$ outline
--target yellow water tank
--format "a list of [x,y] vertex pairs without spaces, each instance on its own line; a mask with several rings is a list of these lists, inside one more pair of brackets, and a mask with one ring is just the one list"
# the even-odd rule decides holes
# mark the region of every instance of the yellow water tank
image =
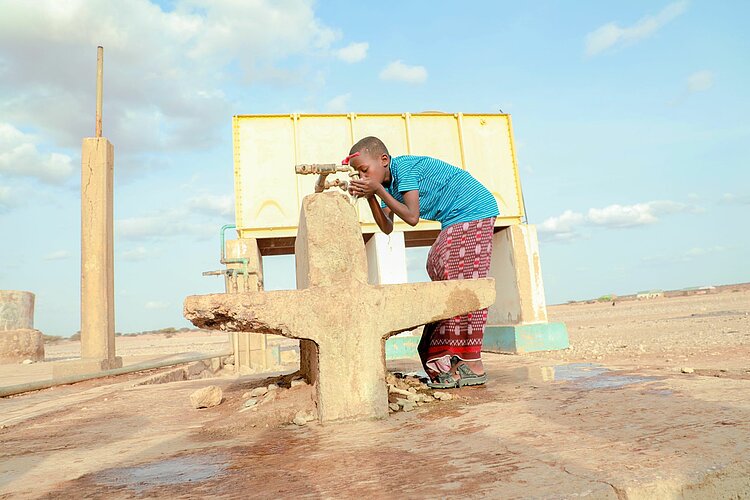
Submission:
[[[429,113],[374,114],[321,114],[239,115],[233,117],[233,135],[236,225],[240,238],[257,238],[264,254],[287,253],[296,235],[302,197],[314,192],[315,175],[296,175],[293,167],[298,164],[339,163],[347,155],[352,144],[363,137],[373,135],[383,140],[392,156],[409,155],[432,156],[467,170],[490,190],[496,198],[500,212],[496,225],[503,226],[520,223],[525,214],[514,148],[510,114],[497,114]],[[441,228],[438,222],[422,221],[413,228],[397,218],[394,230],[406,232],[407,247],[429,243]],[[357,206],[363,234],[368,235],[379,230],[365,201],[360,199]],[[349,178],[343,173],[327,179]]]

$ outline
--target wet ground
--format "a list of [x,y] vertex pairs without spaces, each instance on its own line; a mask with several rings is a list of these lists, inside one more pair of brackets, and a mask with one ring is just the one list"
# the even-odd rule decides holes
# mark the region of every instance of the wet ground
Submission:
[[[513,356],[487,355],[487,369],[492,381],[487,387],[455,390],[456,400],[427,404],[412,412],[392,414],[387,420],[323,426],[313,423],[300,427],[289,424],[299,399],[286,412],[266,419],[240,412],[243,393],[262,382],[257,379],[217,379],[227,398],[219,407],[200,411],[189,408],[188,395],[207,381],[189,381],[111,390],[97,386],[95,397],[65,405],[0,430],[0,497],[92,498],[299,497],[320,498],[361,496],[417,498],[454,495],[500,498],[555,497],[632,498],[658,491],[681,491],[687,484],[704,493],[730,478],[750,493],[750,399],[746,381],[591,363],[550,364]],[[393,369],[417,369],[416,363],[402,361]]]
[[[676,322],[683,335],[669,329],[670,322],[661,323],[663,332],[648,329],[659,320],[647,311],[623,324],[603,314],[610,327],[586,328],[586,309],[571,308],[571,340],[581,346],[583,354],[559,353],[521,356],[485,355],[490,382],[486,387],[455,390],[456,399],[422,405],[413,412],[392,414],[387,420],[321,426],[314,422],[302,427],[289,424],[297,409],[313,403],[311,387],[291,389],[261,412],[241,412],[246,391],[269,381],[251,377],[185,381],[151,386],[134,386],[135,379],[105,385],[79,384],[0,401],[0,498],[257,498],[446,497],[458,495],[474,498],[750,498],[750,348],[747,344],[743,304],[697,302],[696,312],[738,311],[742,314],[704,316]],[[200,411],[190,408],[188,394],[210,382],[222,386],[226,398],[220,406]],[[669,318],[690,316],[679,302],[658,304]],[[417,362],[401,360],[390,364],[391,370],[418,371]],[[716,332],[725,342],[714,341],[703,322],[721,320]],[[627,337],[633,321],[645,321],[647,326]],[[647,346],[644,354],[637,348],[616,349],[622,344]],[[603,355],[587,353],[585,349],[611,350]]]

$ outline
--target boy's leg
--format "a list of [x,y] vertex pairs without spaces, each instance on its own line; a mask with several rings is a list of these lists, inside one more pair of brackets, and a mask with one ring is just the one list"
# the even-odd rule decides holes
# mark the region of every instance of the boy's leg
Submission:
[[[487,277],[492,249],[491,241],[494,228],[494,217],[466,223],[460,223],[445,229],[451,244],[444,263],[446,279],[474,279]],[[485,325],[487,320],[487,308],[443,321],[441,325],[445,327],[433,334],[433,352],[437,346],[443,346],[452,356],[452,364],[450,372],[456,379],[460,378],[459,367],[464,366],[480,377],[485,374],[481,358],[481,350]]]
[[[429,349],[435,332],[442,327],[446,320],[425,325],[418,347],[418,351],[424,370],[431,379],[435,379],[440,371],[447,372],[450,368],[450,353],[446,352],[436,356],[435,353],[430,354]],[[445,279],[445,254],[447,249],[446,242],[446,235],[442,230],[431,247],[427,257],[426,268],[428,275],[432,281],[439,281]]]

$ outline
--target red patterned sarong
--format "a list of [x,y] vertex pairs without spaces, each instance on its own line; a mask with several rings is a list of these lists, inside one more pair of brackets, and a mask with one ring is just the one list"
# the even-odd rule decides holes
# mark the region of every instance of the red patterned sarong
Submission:
[[[469,279],[486,278],[489,269],[492,247],[492,239],[495,217],[470,222],[458,223],[443,229],[429,251],[427,259],[427,272],[432,281],[456,279]],[[487,318],[487,308],[426,325],[418,349],[423,366],[431,377],[436,376],[436,372],[428,367],[426,363],[447,356],[456,356],[465,361],[480,360],[484,330]]]

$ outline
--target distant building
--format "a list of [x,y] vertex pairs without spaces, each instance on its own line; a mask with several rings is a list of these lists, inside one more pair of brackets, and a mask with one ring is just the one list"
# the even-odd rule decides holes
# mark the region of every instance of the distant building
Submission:
[[657,298],[664,297],[664,290],[650,290],[648,291],[641,291],[636,294],[636,299],[640,300],[649,299],[653,299]]
[[676,292],[679,295],[686,296],[697,295],[701,295],[718,292],[715,286],[702,286],[700,287],[690,287],[682,289]]

